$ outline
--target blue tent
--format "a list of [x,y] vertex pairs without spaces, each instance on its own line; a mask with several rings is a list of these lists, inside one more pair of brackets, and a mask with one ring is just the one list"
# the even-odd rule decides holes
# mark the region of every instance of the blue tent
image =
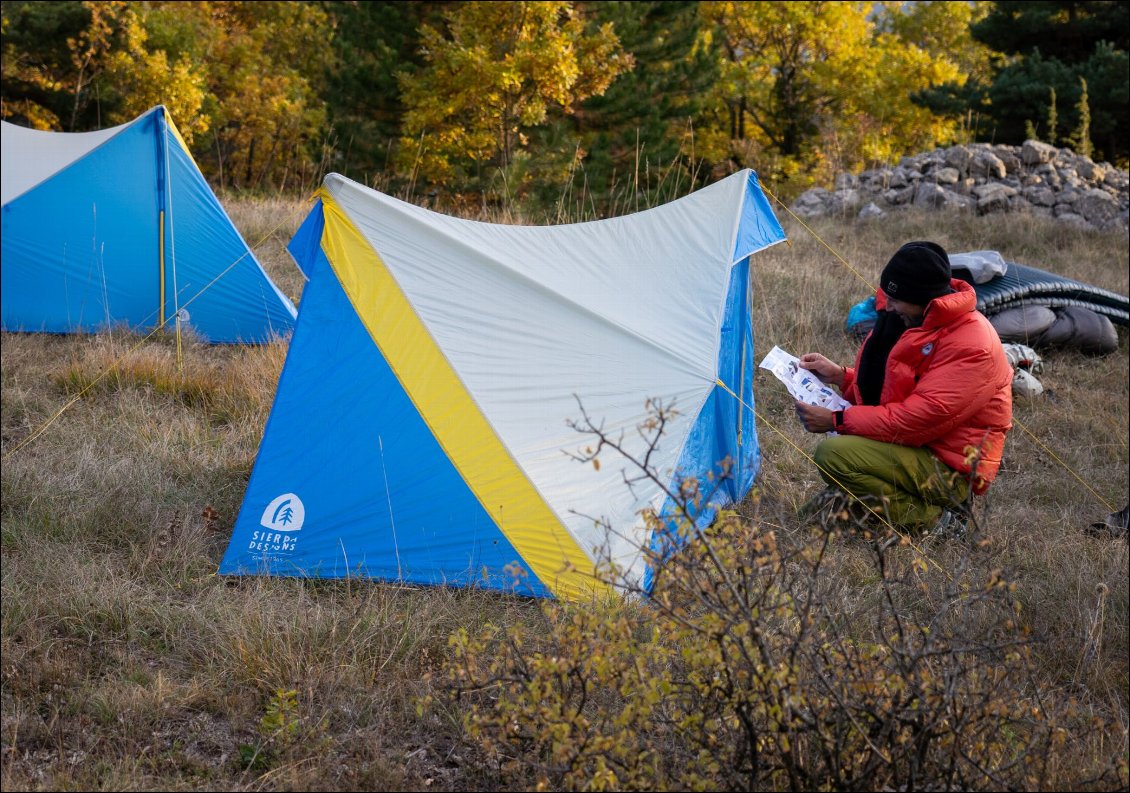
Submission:
[[141,331],[161,326],[177,317],[206,341],[218,343],[259,343],[292,330],[296,314],[293,304],[268,277],[201,174],[164,107],[158,106],[131,122],[111,129],[84,133],[46,132],[2,122],[2,231],[0,265],[3,330],[59,333],[92,332],[118,325]]
[[[691,517],[698,526],[749,492],[760,462],[753,410],[754,354],[750,311],[752,254],[785,239],[753,171],[744,171],[674,202],[630,216],[561,226],[511,226],[472,221],[431,212],[331,174],[289,249],[310,279],[257,459],[220,573],[375,579],[419,584],[480,587],[577,600],[620,586],[648,590],[674,530],[688,525],[671,495],[687,477],[697,478],[708,496]],[[576,430],[582,410],[631,456],[646,462],[654,476],[643,481],[628,457],[605,450],[595,464],[584,459],[594,435]],[[655,404],[673,408],[654,447],[645,432]]]

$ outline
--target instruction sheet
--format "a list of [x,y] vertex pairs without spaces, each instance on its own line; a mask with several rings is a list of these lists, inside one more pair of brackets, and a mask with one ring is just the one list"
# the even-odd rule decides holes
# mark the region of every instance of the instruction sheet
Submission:
[[761,362],[760,367],[773,372],[785,385],[794,398],[808,404],[820,406],[835,411],[846,409],[851,405],[834,390],[825,384],[813,373],[801,367],[797,358],[776,346],[774,346]]

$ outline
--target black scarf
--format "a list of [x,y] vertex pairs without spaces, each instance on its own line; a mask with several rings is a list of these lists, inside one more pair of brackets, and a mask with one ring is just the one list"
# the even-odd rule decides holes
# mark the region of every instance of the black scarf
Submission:
[[879,311],[877,319],[871,333],[863,345],[856,379],[862,401],[866,405],[878,405],[885,377],[886,362],[891,350],[906,329],[906,325],[898,315],[888,311]]

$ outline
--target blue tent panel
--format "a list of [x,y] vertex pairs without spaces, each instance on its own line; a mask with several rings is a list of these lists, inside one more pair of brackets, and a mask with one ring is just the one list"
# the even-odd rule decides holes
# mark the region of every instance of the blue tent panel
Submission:
[[149,115],[48,180],[2,207],[0,287],[4,330],[43,331],[57,333],[91,331],[119,324],[137,327],[155,326],[159,310],[159,269],[152,264],[158,260],[159,236],[158,152],[156,148],[155,115]]
[[[231,542],[219,569],[220,574],[271,574],[336,578],[359,576],[430,585],[474,586],[545,597],[553,596],[522,562],[517,552],[481,506],[418,413],[361,322],[336,277],[310,280],[264,437]],[[271,520],[281,497],[293,497],[302,505],[303,525],[296,530]],[[304,260],[304,271],[331,266],[319,248],[315,260]],[[515,577],[511,564],[523,571]]]
[[309,280],[314,263],[317,259],[324,228],[324,217],[320,198],[304,220],[286,247],[307,280]]
[[[291,302],[268,277],[229,218],[187,151],[170,138],[169,156],[171,213],[166,234],[166,306],[182,305],[188,313],[190,324],[212,342],[264,342],[292,331],[296,312]],[[180,293],[173,300],[173,274]]]
[[[751,307],[750,254],[785,239],[784,232],[757,185],[756,174],[751,172],[735,243],[734,258],[739,261],[731,270],[718,356],[718,378],[725,386],[716,386],[705,402],[683,448],[671,491],[678,492],[679,482],[689,477],[697,480],[704,500],[691,515],[683,515],[669,498],[660,514],[668,528],[668,535],[657,534],[652,538],[651,549],[659,558],[683,541],[679,536],[680,524],[691,518],[698,529],[709,525],[719,509],[737,503],[749,492],[760,468],[760,449],[755,427],[753,384],[755,369]],[[644,579],[644,590],[651,591],[655,570],[650,568]]]
[[756,172],[749,173],[735,247],[735,260],[785,240],[785,234],[770,205],[761,187]]

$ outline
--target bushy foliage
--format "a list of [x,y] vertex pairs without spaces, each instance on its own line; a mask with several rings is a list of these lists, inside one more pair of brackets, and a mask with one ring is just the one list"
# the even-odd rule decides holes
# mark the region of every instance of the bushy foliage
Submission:
[[[976,527],[968,544],[941,564],[931,543],[843,511],[798,532],[779,532],[770,513],[720,513],[707,531],[695,531],[689,517],[700,512],[710,488],[692,481],[681,483],[681,539],[652,561],[659,571],[650,593],[630,584],[631,601],[541,605],[541,623],[456,632],[451,639],[453,654],[444,671],[448,694],[463,708],[465,730],[501,786],[577,790],[701,790],[1048,789],[1049,770],[1074,753],[1066,727],[1083,713],[1048,697],[1034,681],[1031,639],[1009,573],[990,564],[993,546]],[[846,611],[828,570],[831,558],[847,543],[863,547],[864,607]],[[1078,784],[1126,785],[1127,769],[1123,759],[1105,767],[1077,769]],[[632,463],[643,476],[655,477],[643,458]],[[649,528],[662,532],[666,524],[650,513]]]
[[[836,537],[827,534],[790,546],[764,525],[730,516],[680,556],[646,604],[543,605],[543,624],[530,628],[492,628],[473,636],[461,630],[453,638],[454,658],[448,670],[453,691],[464,699],[467,732],[507,785],[579,790],[720,789],[1047,789],[1047,765],[1069,750],[1064,720],[1078,714],[1054,713],[1031,683],[1028,638],[1019,621],[1010,583],[999,570],[982,579],[967,569],[935,571],[927,554],[908,545],[872,555],[869,575],[874,601],[867,620],[848,625],[821,579],[826,554],[835,551]],[[1106,784],[1126,784],[1125,767],[1100,770]]]

